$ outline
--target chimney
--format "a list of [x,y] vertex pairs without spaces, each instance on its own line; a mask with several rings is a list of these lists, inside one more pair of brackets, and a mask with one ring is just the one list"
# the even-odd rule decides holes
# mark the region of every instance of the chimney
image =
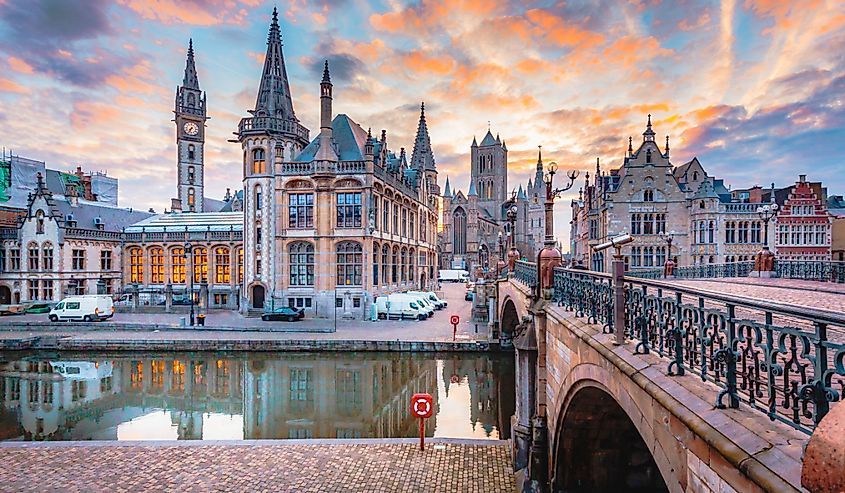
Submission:
[[806,182],[806,174],[803,174],[799,175],[799,182],[802,183]]

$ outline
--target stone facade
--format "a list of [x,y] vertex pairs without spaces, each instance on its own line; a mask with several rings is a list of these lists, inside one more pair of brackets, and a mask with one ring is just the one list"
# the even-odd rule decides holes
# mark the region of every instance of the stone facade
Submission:
[[437,223],[437,176],[423,109],[410,166],[403,147],[398,154],[388,149],[386,130],[377,139],[346,115],[332,114],[333,87],[327,63],[320,87],[320,134],[309,143],[309,131],[296,119],[285,70],[278,21],[274,11],[268,42],[266,61],[253,116],[241,120],[237,135],[244,152],[244,208],[245,212],[243,310],[293,304],[305,308],[307,316],[325,318],[368,318],[371,304],[378,294],[412,288],[430,289],[434,286],[435,242]]
[[800,175],[799,180],[792,189],[787,198],[778,212],[776,224],[776,253],[779,258],[787,260],[831,260],[831,232],[833,219],[828,211],[826,192],[820,185],[807,182],[806,175]]

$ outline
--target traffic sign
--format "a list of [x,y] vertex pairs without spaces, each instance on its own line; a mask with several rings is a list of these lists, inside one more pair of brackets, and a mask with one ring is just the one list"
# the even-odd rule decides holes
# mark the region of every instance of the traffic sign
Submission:
[[452,315],[450,318],[450,324],[454,325],[458,325],[460,321],[460,317],[457,315]]

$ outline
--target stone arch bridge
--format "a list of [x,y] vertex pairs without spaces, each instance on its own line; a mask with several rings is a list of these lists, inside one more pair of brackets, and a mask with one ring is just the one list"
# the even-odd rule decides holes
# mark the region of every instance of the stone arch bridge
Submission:
[[[825,425],[824,417],[843,413],[835,404],[845,387],[845,341],[832,336],[845,333],[845,317],[837,313],[801,309],[673,286],[671,282],[627,278],[614,282],[604,273],[555,269],[554,286],[539,287],[535,264],[519,262],[507,278],[497,281],[497,322],[503,338],[513,337],[516,354],[517,403],[512,426],[515,465],[522,491],[580,492],[713,492],[806,491],[801,479],[803,465],[806,485],[813,484],[813,477],[832,482],[830,466],[804,465],[813,445],[804,452],[813,432]],[[614,324],[613,289],[624,290],[624,319]],[[620,345],[613,325],[622,325],[626,338]],[[840,467],[845,468],[845,453],[840,449]]]

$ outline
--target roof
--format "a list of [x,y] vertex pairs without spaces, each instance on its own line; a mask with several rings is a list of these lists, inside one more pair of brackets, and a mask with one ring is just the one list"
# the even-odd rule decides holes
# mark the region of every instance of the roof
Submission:
[[467,197],[474,196],[478,196],[477,192],[476,187],[474,180],[470,181],[469,191],[467,195]]
[[220,212],[227,203],[227,202],[220,200],[207,197],[203,197],[203,212]]
[[[365,159],[365,146],[367,138],[367,133],[364,129],[345,114],[339,114],[332,120],[332,141],[340,161],[361,161]],[[310,162],[314,160],[319,148],[319,134],[292,160],[295,162]]]
[[492,134],[489,128],[487,133],[480,144],[480,146],[492,146],[497,144],[497,142],[495,138]]
[[73,207],[65,198],[53,197],[53,202],[55,209],[64,219],[71,214],[76,222],[76,227],[84,229],[95,229],[94,218],[99,218],[104,230],[118,232],[127,226],[150,217],[152,214],[146,211],[129,208],[120,208],[79,199],[79,206]]
[[217,212],[205,213],[181,213],[159,214],[134,223],[125,227],[124,232],[169,232],[192,231],[243,231],[244,217],[243,212]]

